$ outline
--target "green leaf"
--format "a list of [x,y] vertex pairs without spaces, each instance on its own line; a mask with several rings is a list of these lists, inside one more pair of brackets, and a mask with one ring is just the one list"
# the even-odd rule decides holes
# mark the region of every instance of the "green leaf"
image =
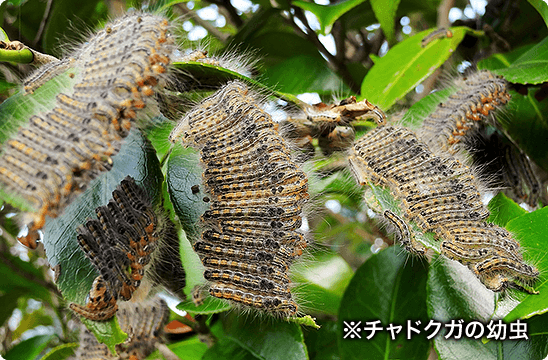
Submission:
[[[507,229],[514,234],[519,241],[521,248],[525,250],[524,255],[525,259],[531,261],[536,267],[542,271],[548,268],[548,258],[545,251],[548,247],[548,242],[546,236],[548,232],[548,208],[546,207],[530,213],[527,213],[508,222]],[[520,318],[528,318],[534,315],[541,314],[548,312],[548,281],[545,277],[541,277],[541,281],[536,283],[535,289],[541,293],[537,295],[528,295],[521,301],[519,305],[510,312],[505,318],[508,322]]]
[[321,321],[321,328],[317,331],[305,331],[305,342],[309,353],[310,359],[319,360],[339,360],[340,358],[337,341],[338,335],[338,325],[336,320],[326,319]]
[[70,343],[66,344],[60,345],[51,350],[42,357],[41,360],[65,360],[74,354],[74,351],[79,347],[80,343]]
[[268,68],[278,64],[292,57],[296,54],[314,57],[321,57],[318,52],[317,48],[309,41],[293,33],[278,31],[270,31],[255,37],[249,41],[251,47],[259,50],[259,54],[262,58],[261,64]]
[[46,326],[53,325],[53,321],[52,317],[44,312],[44,307],[40,307],[40,308],[30,313],[25,312],[22,318],[17,327],[12,334],[12,339],[15,340],[19,338],[25,331],[32,329],[40,325]]
[[8,42],[10,41],[8,36],[6,32],[0,27],[0,41]]
[[[182,83],[182,87],[186,86],[185,91],[189,91],[199,89],[206,89],[209,91],[212,89],[217,88],[225,84],[229,81],[238,79],[248,84],[253,88],[260,90],[265,90],[266,92],[292,103],[298,104],[301,102],[296,97],[290,94],[272,90],[264,84],[233,71],[220,66],[199,62],[175,62],[171,65],[177,69],[182,70],[178,76]],[[184,84],[185,81],[189,84]]]
[[451,38],[445,38],[433,41],[425,47],[421,47],[421,40],[428,34],[436,29],[425,30],[397,44],[383,57],[379,59],[367,74],[362,83],[360,100],[365,98],[386,112],[395,102],[417,86],[443,64],[455,50],[467,33],[479,34],[466,27],[454,27],[450,29],[453,35]]
[[220,359],[243,360],[255,360],[258,358],[249,351],[244,348],[239,344],[235,341],[227,337],[223,337],[212,347],[207,350],[201,360],[216,360]]
[[49,342],[56,337],[53,335],[39,335],[23,341],[16,345],[7,352],[4,356],[6,360],[35,360],[38,355],[48,346]]
[[488,207],[491,214],[487,221],[495,224],[504,228],[508,222],[513,219],[517,217],[527,213],[527,211],[521,207],[516,203],[512,200],[507,197],[504,193],[500,192],[489,202]]
[[334,315],[338,313],[340,302],[345,289],[353,275],[353,271],[345,260],[336,253],[322,249],[318,249],[311,254],[312,258],[297,263],[292,266],[291,272],[292,283],[301,284],[291,291],[305,304],[303,311],[306,313],[318,313]]
[[344,14],[356,6],[366,1],[367,0],[346,0],[337,4],[325,5],[319,5],[312,2],[307,2],[300,0],[292,1],[292,4],[313,13],[317,17],[321,27],[321,31],[324,36],[331,32],[331,29],[335,21],[341,17]]
[[[203,300],[203,303],[198,306],[194,305],[192,299],[185,300],[177,305],[177,309],[186,311],[191,314],[195,314],[206,315],[218,313],[226,311],[231,309],[232,307],[229,302],[209,296]],[[188,267],[184,268],[188,270]],[[202,281],[202,285],[203,283],[206,281]]]
[[[137,128],[133,128],[125,140],[119,152],[113,159],[113,166],[110,171],[101,175],[91,183],[86,191],[72,202],[65,210],[64,214],[55,219],[48,219],[44,231],[44,246],[48,260],[52,267],[60,265],[60,273],[58,278],[57,285],[67,301],[85,305],[85,300],[93,281],[98,274],[79,246],[76,237],[76,227],[95,215],[95,207],[106,205],[112,196],[112,191],[127,175],[131,175],[138,184],[142,184],[153,200],[161,197],[161,186],[163,179],[158,160],[152,147]],[[96,336],[100,342],[104,342],[111,349],[126,338],[115,320],[111,320],[104,322],[83,321]]]
[[[208,349],[207,345],[201,341],[198,336],[192,336],[192,337],[179,342],[168,345],[168,348],[174,353],[181,359],[190,360],[198,360],[202,358]],[[145,359],[157,360],[155,359],[164,359],[164,357],[160,357],[159,351],[155,351]]]
[[324,60],[314,56],[300,55],[288,59],[282,62],[277,65],[267,69],[265,73],[266,83],[272,87],[279,88],[282,92],[292,94],[298,94],[310,92],[316,92],[321,95],[328,95],[334,92],[348,91],[348,89],[341,80],[326,64]]
[[544,21],[548,27],[548,5],[546,1],[540,0],[528,0],[531,5],[537,10],[544,20]]
[[[523,84],[539,84],[548,81],[548,73],[545,71],[548,66],[548,37],[523,53],[506,67],[497,68],[492,70],[495,74],[503,76],[508,82]],[[502,61],[503,55],[496,55],[498,60]],[[482,66],[486,66],[484,63]]]
[[[437,255],[433,260],[429,272],[427,289],[428,297],[428,314],[430,318],[445,323],[462,319],[466,321],[477,320],[486,323],[491,319],[494,311],[495,298],[493,292],[486,289],[472,273],[464,265]],[[546,355],[546,337],[536,336],[527,341],[492,341],[484,342],[480,339],[477,340],[463,337],[457,341],[453,339],[445,340],[443,331],[434,338],[434,344],[440,359],[465,359],[469,360],[480,359],[543,359]],[[503,309],[510,305],[499,302],[498,307]],[[536,324],[536,328],[545,328],[545,325]],[[511,301],[504,302],[511,305]]]
[[531,49],[536,44],[529,44],[520,47],[510,52],[506,53],[496,53],[489,57],[478,62],[477,69],[486,69],[492,71],[499,69],[504,69],[508,67],[523,54]]
[[34,58],[33,54],[30,50],[25,48],[20,50],[12,50],[0,49],[0,61],[7,62],[11,62],[23,64],[28,64],[32,62]]
[[3,293],[0,297],[0,302],[2,305],[0,308],[0,325],[4,324],[8,318],[10,318],[13,312],[17,307],[19,298],[28,296],[31,292],[27,290],[19,290],[13,289],[8,292]]
[[343,338],[345,334],[344,329],[352,322],[361,321],[360,328],[367,326],[365,322],[381,320],[381,325],[384,329],[390,324],[407,326],[407,321],[419,321],[423,324],[427,324],[426,301],[426,291],[427,269],[422,261],[407,261],[408,255],[403,253],[399,247],[393,246],[373,256],[358,269],[344,294],[339,313],[339,348],[341,356],[345,359],[361,359],[365,357],[373,359],[403,358],[428,359],[429,342],[422,336],[416,336],[407,341],[405,329],[399,333],[393,341],[390,337],[389,332],[384,330],[377,333],[369,340],[364,339],[371,333],[367,331],[360,332],[362,339]]
[[498,118],[498,120],[511,139],[540,167],[548,171],[548,142],[545,140],[548,139],[548,101],[537,101],[534,96],[533,89],[530,89],[528,95],[522,95],[512,90],[510,92],[512,99],[507,105],[505,111],[505,115]]
[[376,17],[378,20],[389,43],[393,43],[395,40],[395,18],[397,9],[399,4],[401,0],[371,0],[371,5]]
[[233,340],[256,357],[260,359],[279,360],[292,359],[296,360],[303,359],[308,359],[307,351],[304,341],[303,334],[299,325],[282,320],[273,318],[268,320],[243,316],[234,312],[230,312],[223,320],[224,329],[227,337]]

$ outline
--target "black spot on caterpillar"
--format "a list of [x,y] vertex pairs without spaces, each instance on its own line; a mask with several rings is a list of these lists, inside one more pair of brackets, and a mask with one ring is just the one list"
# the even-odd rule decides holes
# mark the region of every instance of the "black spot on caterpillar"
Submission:
[[206,268],[204,276],[210,282],[209,293],[213,296],[262,310],[277,316],[293,316],[297,314],[297,306],[290,291],[287,273],[293,259],[301,254],[306,243],[297,231],[301,224],[302,207],[308,196],[307,176],[291,159],[286,143],[278,133],[270,116],[260,108],[254,97],[243,83],[236,81],[228,84],[187,113],[170,135],[170,140],[174,142],[181,139],[185,145],[193,145],[201,150],[201,160],[204,166],[203,183],[211,205],[201,218],[203,230],[201,239],[195,243],[194,247]]
[[88,183],[100,173],[111,169],[113,156],[119,151],[121,141],[128,133],[137,116],[150,100],[159,84],[165,81],[173,47],[173,39],[168,35],[169,23],[165,18],[153,14],[133,13],[108,23],[104,30],[98,32],[70,56],[58,62],[45,65],[25,80],[24,89],[28,92],[34,91],[50,79],[69,68],[77,69],[76,82],[71,93],[59,93],[49,111],[33,115],[27,125],[4,144],[0,161],[0,182],[7,191],[18,194],[32,210],[29,214],[29,235],[21,240],[24,244],[35,246],[37,231],[44,226],[46,216],[57,217],[74,197],[85,189]]
[[[409,130],[390,126],[382,126],[371,131],[357,141],[349,158],[351,169],[360,184],[371,183],[388,187],[395,198],[402,203],[403,217],[398,217],[390,211],[385,211],[384,216],[397,228],[404,245],[419,254],[424,250],[416,247],[411,240],[408,221],[414,221],[423,232],[433,231],[442,242],[441,249],[442,254],[467,266],[477,275],[486,287],[494,291],[501,291],[508,287],[513,287],[524,290],[519,281],[532,282],[539,276],[538,270],[531,266],[525,264],[519,250],[519,245],[506,230],[483,221],[489,216],[489,212],[481,202],[474,177],[468,167],[449,156],[443,158],[432,153],[428,147]],[[392,171],[396,167],[398,171]]]

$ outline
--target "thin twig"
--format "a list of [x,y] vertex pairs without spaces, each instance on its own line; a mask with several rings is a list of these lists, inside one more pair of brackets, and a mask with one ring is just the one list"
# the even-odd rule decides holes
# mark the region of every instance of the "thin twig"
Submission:
[[53,0],[48,0],[46,6],[44,14],[38,30],[34,39],[32,42],[32,46],[35,47],[42,36],[44,30],[46,25],[47,21],[49,18],[51,11]]
[[188,7],[185,3],[180,3],[175,6],[184,14],[187,15],[192,19],[199,25],[206,29],[210,34],[220,40],[221,42],[226,43],[227,39],[228,39],[229,35],[222,32],[214,26],[209,22],[201,18],[197,13],[190,9]]

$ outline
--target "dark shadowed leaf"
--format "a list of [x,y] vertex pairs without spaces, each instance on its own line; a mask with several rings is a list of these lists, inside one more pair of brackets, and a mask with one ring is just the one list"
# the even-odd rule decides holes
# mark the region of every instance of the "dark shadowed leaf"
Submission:
[[[341,303],[338,322],[339,329],[338,334],[340,355],[345,359],[361,359],[365,356],[372,359],[391,358],[428,359],[429,342],[422,336],[415,336],[410,340],[406,340],[406,330],[410,320],[413,327],[417,327],[415,322],[419,321],[423,324],[427,324],[426,301],[426,291],[427,269],[424,263],[415,258],[408,259],[409,255],[404,253],[399,247],[393,246],[370,258],[358,269],[346,290]],[[371,335],[371,331],[366,331],[367,323],[379,320],[384,330],[390,324],[401,325],[403,330],[392,341],[388,331],[379,331],[370,339],[365,338]],[[360,321],[359,327],[362,331],[358,332],[362,339],[351,337],[350,327],[355,326]]]

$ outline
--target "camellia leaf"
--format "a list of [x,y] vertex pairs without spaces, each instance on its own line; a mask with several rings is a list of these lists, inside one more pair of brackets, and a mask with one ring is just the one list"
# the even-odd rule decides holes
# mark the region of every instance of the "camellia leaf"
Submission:
[[382,28],[386,38],[389,43],[393,43],[395,39],[395,21],[396,11],[401,0],[371,0],[371,6]]
[[[374,255],[361,266],[356,272],[345,292],[341,304],[338,317],[339,333],[339,349],[341,357],[345,359],[361,359],[365,357],[373,359],[403,358],[424,359],[428,358],[429,343],[424,336],[416,335],[409,340],[405,338],[407,326],[417,327],[416,321],[427,324],[426,301],[426,291],[427,269],[424,263],[415,259],[407,261],[408,256],[398,246],[393,246]],[[401,326],[403,330],[392,341],[389,331],[383,330],[390,324]],[[371,336],[372,332],[365,329],[374,326],[367,323],[376,321],[378,327],[384,328]]]
[[441,90],[429,94],[414,104],[407,110],[402,119],[402,125],[407,126],[413,129],[419,129],[425,118],[435,111],[439,104],[445,102],[451,95],[458,90],[455,88],[449,88]]
[[488,207],[491,214],[487,221],[495,224],[499,226],[504,227],[511,220],[517,217],[527,213],[527,211],[521,207],[511,199],[508,198],[504,193],[500,192],[489,202]]
[[6,360],[34,360],[48,345],[55,337],[54,335],[38,335],[25,340],[16,345],[7,352],[4,356]]
[[[168,348],[181,359],[190,360],[201,360],[208,349],[207,345],[201,341],[198,336],[193,336],[187,339],[168,345]],[[154,352],[145,359],[155,360],[160,359],[165,359],[161,356],[159,350]]]
[[[535,266],[541,270],[548,268],[548,256],[546,256],[546,250],[548,247],[548,242],[546,235],[548,232],[548,209],[547,207],[528,213],[510,220],[507,225],[507,229],[513,233],[519,240],[521,248],[524,249],[526,259],[532,259]],[[521,319],[528,318],[534,315],[542,314],[548,312],[548,280],[541,275],[540,281],[534,286],[539,293],[538,295],[526,295],[519,305],[510,312],[504,319],[510,321],[521,318]]]
[[[399,99],[417,86],[443,64],[455,50],[467,33],[478,35],[482,34],[465,27],[454,27],[450,29],[453,37],[434,40],[424,47],[421,46],[421,40],[436,29],[425,30],[399,43],[389,50],[387,54],[378,60],[367,74],[362,83],[360,99],[366,99],[386,111]],[[404,58],[408,60],[402,62]]]
[[[487,59],[480,63],[478,67],[483,68],[487,68],[496,74],[502,76],[507,80],[513,83],[526,84],[539,84],[548,81],[548,75],[546,71],[548,64],[548,37],[543,40],[528,50],[522,52],[520,56],[515,59],[501,54],[493,55],[497,60],[506,59],[506,61],[513,60],[505,67],[489,67],[489,65],[496,64],[493,60]],[[518,54],[515,50],[511,55]]]
[[330,32],[334,22],[344,14],[356,6],[366,1],[367,0],[347,0],[331,5],[320,5],[313,2],[307,2],[300,0],[292,1],[292,4],[313,13],[317,17],[320,24],[322,33],[326,35]]
[[41,358],[41,360],[63,360],[67,359],[74,354],[75,350],[79,347],[79,343],[69,343],[67,344],[60,345],[52,349]]
[[548,26],[548,4],[543,0],[528,0],[531,5],[537,10],[544,20],[547,26]]
[[348,91],[342,81],[326,64],[324,60],[315,56],[302,55],[298,55],[267,69],[265,73],[266,83],[278,88],[284,93],[297,94],[308,92],[316,92],[321,95],[328,94],[339,91]]
[[[132,176],[139,185],[140,183],[153,199],[158,199],[161,195],[161,186],[163,179],[158,160],[152,147],[137,128],[134,128],[127,137],[119,152],[113,159],[113,165],[112,169],[91,182],[87,190],[77,198],[65,209],[64,214],[55,219],[47,219],[44,231],[44,246],[48,260],[53,268],[59,266],[57,284],[63,295],[68,302],[73,302],[84,305],[92,283],[98,273],[80,249],[76,237],[76,228],[85,222],[87,218],[95,217],[95,207],[106,205],[112,196],[112,192],[119,183],[128,175]],[[126,336],[120,329],[115,318],[108,321],[96,322],[84,319],[84,323],[96,336],[100,342],[104,342],[112,351],[115,345],[125,340]]]
[[283,360],[288,359],[308,359],[307,349],[304,340],[303,334],[299,325],[279,319],[272,318],[267,321],[260,318],[254,318],[247,316],[242,316],[234,311],[224,316],[223,323],[226,335],[259,359]]

